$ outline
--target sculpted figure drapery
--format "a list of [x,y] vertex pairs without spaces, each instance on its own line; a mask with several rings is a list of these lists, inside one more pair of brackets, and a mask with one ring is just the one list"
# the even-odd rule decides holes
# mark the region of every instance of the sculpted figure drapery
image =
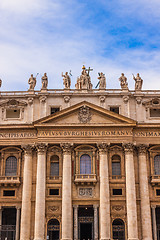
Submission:
[[40,89],[47,89],[48,84],[48,80],[47,73],[44,73],[44,75],[41,79],[42,83],[42,88]]
[[65,90],[66,89],[70,89],[71,84],[71,80],[69,74],[68,76],[68,72],[67,71],[64,75],[62,71],[63,82]]
[[78,89],[84,89],[91,90],[92,88],[91,79],[89,75],[89,71],[88,70],[88,74],[86,69],[85,66],[82,67],[82,72],[80,76],[80,77],[77,78],[77,82],[75,86],[77,90]]
[[34,75],[32,73],[31,76],[28,81],[28,83],[30,86],[29,90],[34,90],[34,89],[36,85],[36,78],[32,76]]
[[121,89],[128,89],[128,86],[127,79],[124,75],[124,73],[122,73],[120,78],[119,79],[121,87]]
[[99,89],[105,89],[106,87],[106,78],[104,73],[103,75],[102,71],[100,74],[99,72],[99,78],[98,76],[99,82]]
[[142,88],[143,81],[138,72],[136,78],[133,74],[133,78],[135,81],[135,90],[141,90]]

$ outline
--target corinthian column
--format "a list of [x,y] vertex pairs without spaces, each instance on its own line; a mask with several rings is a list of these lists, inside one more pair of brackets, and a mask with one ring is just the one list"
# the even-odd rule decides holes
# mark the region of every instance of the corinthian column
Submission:
[[100,239],[103,240],[109,240],[111,239],[110,226],[110,203],[109,184],[109,179],[108,162],[107,145],[104,143],[97,145],[99,150],[100,166]]
[[128,240],[138,240],[138,235],[137,218],[137,214],[136,197],[135,178],[134,164],[133,153],[133,144],[129,143],[124,146],[125,156],[126,177],[126,197],[127,213],[127,217],[128,235]]
[[146,155],[146,151],[147,149],[145,145],[140,145],[138,149],[139,157],[139,170],[140,188],[141,206],[141,217],[142,225],[141,223],[142,229],[142,239],[144,240],[148,240],[152,239],[152,231],[151,218],[150,203],[149,196],[148,181],[147,166]]
[[72,240],[72,227],[73,223],[72,214],[72,191],[71,187],[72,183],[71,178],[72,180],[71,169],[71,147],[72,145],[68,143],[62,143],[61,146],[63,150],[63,170],[62,189],[62,240]]
[[23,240],[28,240],[30,239],[30,235],[31,211],[31,201],[32,183],[32,150],[33,146],[29,145],[22,146],[23,150],[24,148],[24,164],[23,181],[23,185],[22,202],[21,221],[20,239]]
[[45,238],[45,198],[46,180],[46,154],[47,144],[41,143],[39,144],[37,144],[38,157],[37,162],[37,170],[36,189],[36,195],[35,214],[35,234],[34,239],[37,240],[44,240]]

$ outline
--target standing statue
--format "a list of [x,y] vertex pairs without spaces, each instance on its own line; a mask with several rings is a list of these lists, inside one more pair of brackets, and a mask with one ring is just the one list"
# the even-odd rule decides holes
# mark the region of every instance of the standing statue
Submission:
[[45,89],[46,91],[48,84],[48,80],[47,73],[44,73],[44,77],[43,75],[41,79],[42,83],[42,88],[40,89]]
[[69,74],[68,76],[68,72],[67,71],[64,75],[62,71],[63,82],[65,90],[66,89],[70,89],[71,84],[71,80]]
[[128,90],[128,86],[127,79],[124,75],[124,73],[122,73],[120,78],[119,79],[121,87],[121,89]]
[[92,70],[89,68],[87,73],[87,70],[83,64],[82,71],[80,77],[77,78],[77,82],[75,86],[77,90],[78,89],[85,89],[90,90],[92,89],[92,85],[90,76],[89,75],[89,71],[90,71]]
[[2,85],[2,80],[0,78],[0,88]]
[[29,90],[34,90],[34,89],[36,85],[36,78],[35,76],[34,78],[32,73],[31,76],[28,81],[28,83],[30,86]]
[[99,78],[99,89],[106,89],[106,79],[105,74],[103,74],[102,72],[97,74],[99,74],[98,80]]
[[143,81],[138,72],[136,78],[133,74],[133,78],[135,81],[135,90],[141,90],[142,88]]

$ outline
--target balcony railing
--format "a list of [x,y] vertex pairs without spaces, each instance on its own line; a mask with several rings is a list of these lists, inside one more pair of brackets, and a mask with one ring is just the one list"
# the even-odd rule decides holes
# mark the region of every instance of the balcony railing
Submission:
[[153,175],[149,178],[151,179],[151,184],[154,185],[160,185],[160,175]]
[[15,186],[16,184],[16,186],[20,185],[21,181],[20,183],[20,177],[18,176],[0,176],[0,186],[4,186],[2,185],[6,186],[9,185],[13,186],[11,185]]
[[91,183],[95,184],[97,181],[97,179],[96,174],[77,174],[76,173],[74,182],[77,183],[83,183],[81,184],[87,183]]
[[60,183],[62,180],[62,176],[51,176],[47,177],[47,182],[50,183],[55,183],[53,182],[57,183]]
[[14,225],[0,225],[0,239],[3,240],[15,240],[16,232],[16,226]]

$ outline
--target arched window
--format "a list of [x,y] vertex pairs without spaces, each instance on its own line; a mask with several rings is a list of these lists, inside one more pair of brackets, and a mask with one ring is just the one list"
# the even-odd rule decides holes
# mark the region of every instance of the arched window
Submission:
[[113,238],[113,239],[120,240],[125,240],[125,226],[123,220],[119,219],[115,219],[112,224]]
[[91,157],[87,154],[83,154],[80,158],[80,174],[91,174]]
[[154,158],[154,174],[156,175],[160,175],[160,155],[156,155]]
[[121,159],[119,155],[113,155],[112,158],[112,175],[115,176],[120,176],[121,174]]
[[50,176],[59,176],[59,157],[57,155],[53,155],[52,157],[51,155],[50,162]]
[[53,240],[51,239],[58,240],[59,240],[59,235],[60,225],[58,220],[56,219],[52,219],[48,222],[47,229],[47,234],[48,238],[46,239]]
[[17,158],[15,156],[11,156],[6,159],[5,172],[5,176],[16,176],[17,174]]

